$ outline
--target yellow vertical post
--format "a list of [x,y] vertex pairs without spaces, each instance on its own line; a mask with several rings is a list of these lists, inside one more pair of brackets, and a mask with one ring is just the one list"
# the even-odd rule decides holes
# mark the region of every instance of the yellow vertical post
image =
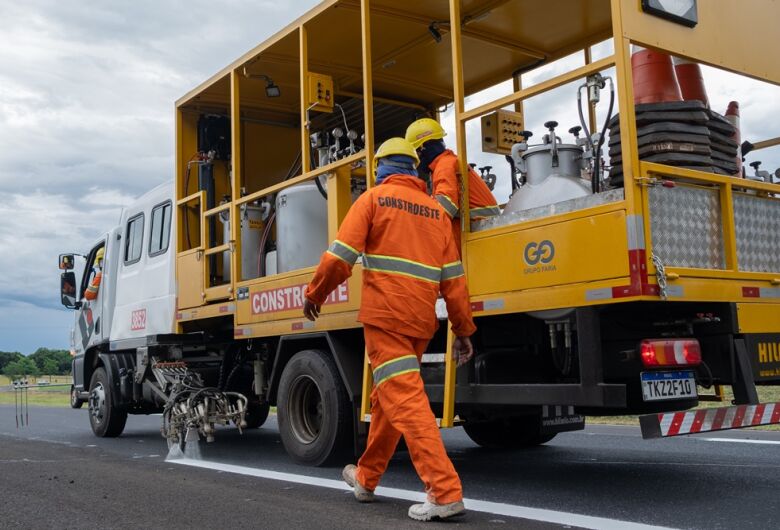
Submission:
[[[371,188],[374,177],[372,172],[374,155],[373,98],[371,32],[370,7],[370,0],[361,0],[361,24],[363,85],[365,154],[367,190]],[[367,350],[364,354],[364,361],[360,417],[361,421],[367,421],[370,416],[370,396],[373,386],[373,378]]]
[[[595,106],[588,103],[589,128],[592,133],[597,131],[597,119]],[[585,65],[591,64],[592,60],[592,55],[591,48],[592,47],[588,46],[583,49],[584,55],[584,61]]]
[[733,191],[730,183],[720,185],[720,198],[721,216],[723,228],[723,239],[726,262],[726,268],[736,272],[738,269],[738,263],[736,239],[736,233],[734,212]]
[[367,187],[370,188],[373,184],[373,176],[372,171],[375,148],[374,123],[372,65],[372,52],[370,6],[370,0],[361,0],[362,46],[362,51],[364,118],[365,129],[364,133],[366,157],[366,171]]
[[346,215],[351,205],[351,170],[349,166],[343,166],[328,175],[327,187],[328,201],[328,237],[329,241],[333,241],[336,237],[339,226]]
[[[230,113],[231,121],[231,200],[233,205],[240,198],[241,178],[242,171],[241,166],[242,157],[241,148],[240,88],[240,79],[238,70],[233,70],[230,77],[231,85],[231,109]],[[231,247],[230,268],[231,281],[230,298],[234,298],[236,283],[240,280],[241,270],[241,238],[240,215],[239,208],[231,206],[229,211],[230,219],[230,239],[229,243]]]
[[[519,100],[514,105],[515,112],[520,113],[520,130],[525,129],[524,110],[524,100]],[[521,74],[513,74],[512,78],[513,80],[513,88],[514,92],[519,92],[522,88],[522,81]]]
[[300,77],[301,93],[300,97],[301,125],[301,150],[302,174],[305,174],[311,170],[310,155],[310,142],[308,126],[308,112],[309,91],[307,79],[308,73],[308,40],[306,27],[302,24],[299,29],[300,63]]
[[[462,189],[460,210],[461,227],[463,231],[461,254],[465,268],[467,264],[467,242],[470,231],[469,210],[469,167],[467,161],[466,124],[462,117],[465,110],[462,53],[461,22],[461,9],[460,0],[450,0],[450,26],[454,96],[454,106],[456,121],[456,138]],[[441,421],[441,428],[453,427],[454,421],[455,391],[457,365],[452,356],[452,345],[454,338],[450,325],[448,325],[444,383],[443,410]]]
[[[184,230],[185,225],[183,221],[184,216],[189,215],[188,206],[176,206],[178,200],[187,195],[188,190],[184,189],[184,177],[185,165],[183,151],[183,124],[182,111],[176,107],[175,112],[175,140],[176,144],[175,159],[174,200],[176,219],[176,237],[177,237],[175,249],[175,277],[177,280],[176,286],[178,292],[179,265],[178,254],[183,251],[184,242],[186,237]],[[183,331],[182,326],[177,317],[175,328],[175,333],[180,333]],[[178,313],[178,295],[176,299],[176,306],[174,309],[174,315]]]
[[[634,178],[638,176],[639,166],[633,88],[633,82],[631,64],[630,40],[623,36],[621,1],[612,1],[612,9],[613,39],[614,43],[617,97],[620,116],[620,130],[625,197],[630,209],[629,214],[642,213],[642,200],[641,193],[637,193],[638,186]],[[650,241],[649,236],[649,222],[645,222],[646,241]]]

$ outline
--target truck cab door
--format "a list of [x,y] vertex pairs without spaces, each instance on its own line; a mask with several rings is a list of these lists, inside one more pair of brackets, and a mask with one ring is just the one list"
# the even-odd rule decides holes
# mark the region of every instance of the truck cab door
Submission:
[[81,306],[78,311],[74,335],[74,340],[77,352],[84,353],[91,347],[102,342],[104,333],[108,333],[102,321],[104,294],[107,281],[105,270],[105,259],[102,269],[102,278],[95,298],[91,300],[87,299],[86,292],[100,268],[96,262],[96,255],[98,250],[105,247],[105,241],[102,241],[92,249],[89,255],[81,285],[80,292]]

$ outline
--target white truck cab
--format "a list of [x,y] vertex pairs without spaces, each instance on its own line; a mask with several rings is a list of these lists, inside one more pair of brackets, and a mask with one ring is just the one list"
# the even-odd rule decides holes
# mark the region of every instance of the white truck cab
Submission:
[[[77,255],[67,254],[60,256],[60,268],[64,270],[61,280],[63,305],[75,310],[75,323],[71,336],[71,351],[73,355],[73,376],[72,405],[80,405],[86,397],[90,381],[84,379],[93,371],[83,365],[87,361],[94,362],[98,352],[124,350],[144,345],[148,336],[173,333],[174,328],[175,294],[173,250],[170,246],[175,221],[172,212],[173,183],[168,181],[143,195],[121,212],[119,224],[98,238],[86,254],[83,273],[77,281],[74,269]],[[84,296],[88,286],[99,269],[102,275],[96,298],[89,300]],[[102,270],[96,262],[97,253],[103,247],[104,253]]]

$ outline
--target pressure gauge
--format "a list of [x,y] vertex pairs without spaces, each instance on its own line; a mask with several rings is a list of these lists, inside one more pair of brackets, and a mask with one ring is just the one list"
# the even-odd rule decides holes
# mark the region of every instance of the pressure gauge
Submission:
[[644,12],[690,27],[694,27],[698,23],[697,8],[697,0],[642,0],[642,8]]

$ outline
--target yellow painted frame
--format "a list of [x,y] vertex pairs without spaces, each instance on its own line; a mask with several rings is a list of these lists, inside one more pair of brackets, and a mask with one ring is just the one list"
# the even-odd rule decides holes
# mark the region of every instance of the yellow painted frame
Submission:
[[[232,299],[237,289],[265,284],[261,280],[240,281],[241,245],[239,215],[242,205],[328,173],[328,231],[332,239],[350,204],[349,180],[357,163],[371,169],[374,153],[373,89],[371,15],[371,0],[348,1],[327,0],[180,99],[177,106],[185,105],[210,86],[228,76],[233,158],[231,176],[232,191],[231,202],[205,212],[203,191],[176,200],[179,211],[189,203],[200,200],[200,245],[182,252],[177,244],[177,258],[196,254],[203,257],[221,252],[231,252],[231,284],[203,290],[204,300]],[[473,30],[461,27],[461,0],[448,0],[456,142],[462,176],[468,174],[466,122],[511,104],[522,113],[524,100],[614,66],[619,109],[625,180],[623,201],[588,209],[585,215],[622,211],[627,216],[642,216],[648,259],[645,264],[649,275],[656,273],[651,261],[651,234],[648,219],[648,186],[665,179],[718,186],[721,198],[727,271],[667,268],[670,282],[684,287],[686,300],[700,299],[754,302],[738,293],[738,286],[757,286],[780,283],[777,275],[738,272],[734,234],[732,197],[743,188],[759,193],[780,194],[780,187],[640,161],[637,148],[630,51],[631,43],[670,48],[666,51],[780,84],[780,65],[767,63],[771,58],[751,56],[747,63],[738,64],[738,52],[718,48],[703,50],[699,44],[687,50],[684,43],[691,31],[640,13],[638,0],[610,0],[614,54],[593,62],[590,42],[582,42],[583,65],[533,86],[523,87],[519,76],[513,76],[513,93],[466,111],[463,60],[463,36],[473,36]],[[297,30],[300,56],[300,121],[303,174],[241,197],[240,66]],[[312,171],[308,146],[307,77],[309,73],[307,21],[335,5],[360,10],[365,151]],[[630,281],[628,269],[625,275],[598,281],[505,292],[472,298],[476,303],[500,296],[504,302],[500,309],[492,308],[478,313],[482,315],[528,311],[530,307],[580,306],[641,300],[659,300],[654,296],[636,296],[614,300],[587,301],[586,290],[616,287]],[[237,338],[246,338],[359,327],[354,310],[327,313],[316,324],[292,332],[289,325],[302,319],[292,318],[238,325],[235,307],[227,312],[233,316]],[[463,221],[462,256],[468,273],[468,255],[474,245],[485,238],[544,225],[551,222],[566,223],[583,216],[583,211],[532,221],[472,234],[470,223]],[[442,427],[454,425],[456,367],[451,355],[454,336],[448,330]],[[208,218],[226,210],[231,213],[230,239],[216,248],[206,248]],[[176,197],[181,197],[181,178],[187,162],[181,145],[185,140],[183,110],[177,108]],[[219,316],[222,302],[195,309],[176,322],[180,332],[182,322]],[[361,419],[370,413],[371,371],[365,354]],[[463,179],[462,220],[468,220],[468,179]],[[739,22],[765,27],[767,22],[751,12]],[[717,9],[699,2],[703,24]],[[757,143],[757,149],[780,144],[780,137]],[[373,184],[373,177],[368,169],[365,176],[369,189]],[[542,291],[545,304],[532,304]],[[296,276],[308,277],[313,271],[295,271]],[[670,45],[658,40],[658,35],[669,36]],[[177,234],[181,243],[184,229],[178,225]],[[588,112],[592,127],[596,119],[593,111]],[[374,12],[391,9],[379,5]],[[769,6],[771,0],[755,0]],[[177,275],[182,273],[177,259]],[[395,101],[377,97],[376,101]],[[578,49],[566,49],[566,55]],[[274,281],[286,278],[279,274]],[[740,9],[732,5],[727,10]]]

